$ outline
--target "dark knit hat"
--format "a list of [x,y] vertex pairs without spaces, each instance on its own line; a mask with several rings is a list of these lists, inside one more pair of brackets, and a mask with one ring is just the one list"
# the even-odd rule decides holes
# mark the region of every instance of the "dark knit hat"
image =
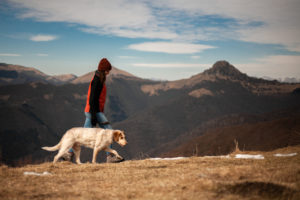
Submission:
[[109,61],[105,58],[101,59],[101,60],[98,65],[98,71],[109,71],[113,68],[112,67]]

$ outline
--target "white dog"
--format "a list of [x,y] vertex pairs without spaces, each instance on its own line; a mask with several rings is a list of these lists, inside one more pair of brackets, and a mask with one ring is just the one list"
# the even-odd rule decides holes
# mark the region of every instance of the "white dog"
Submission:
[[73,128],[67,131],[62,138],[58,144],[52,147],[42,147],[42,149],[49,151],[54,151],[59,150],[58,154],[54,158],[53,163],[56,163],[61,156],[68,152],[71,147],[74,151],[76,163],[81,164],[80,159],[80,153],[82,145],[93,149],[93,156],[92,163],[95,163],[98,152],[102,150],[109,152],[113,154],[118,158],[123,159],[117,152],[109,147],[113,141],[117,142],[122,147],[126,145],[127,143],[124,132],[119,130],[114,130],[98,128],[84,128],[80,127],[76,128]]

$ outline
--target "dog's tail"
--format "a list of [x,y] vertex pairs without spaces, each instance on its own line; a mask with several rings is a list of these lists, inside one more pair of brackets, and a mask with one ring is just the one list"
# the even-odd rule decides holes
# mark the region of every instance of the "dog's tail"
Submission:
[[58,144],[52,147],[42,147],[42,149],[49,151],[56,151],[60,149],[61,145],[61,140]]

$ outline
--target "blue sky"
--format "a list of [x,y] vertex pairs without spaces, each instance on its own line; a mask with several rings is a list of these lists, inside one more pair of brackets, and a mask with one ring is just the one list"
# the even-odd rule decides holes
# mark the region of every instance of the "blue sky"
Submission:
[[190,77],[210,67],[218,60],[227,60],[241,71],[251,76],[278,78],[292,77],[300,78],[300,13],[300,0],[264,0],[260,1],[246,0],[135,0],[114,0],[110,1],[96,0],[5,0],[0,2],[0,62],[37,68],[45,73],[52,75],[73,73],[79,76],[94,70],[102,57],[108,58],[114,66],[143,78],[175,80]]

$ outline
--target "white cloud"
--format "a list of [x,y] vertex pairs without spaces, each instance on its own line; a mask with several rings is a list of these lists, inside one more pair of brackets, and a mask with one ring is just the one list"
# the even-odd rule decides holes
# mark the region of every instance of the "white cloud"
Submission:
[[23,12],[19,14],[19,17],[24,18],[33,18],[39,21],[43,21],[48,22],[52,21],[61,22],[67,22],[81,24],[93,27],[129,27],[138,28],[148,23],[152,16],[151,16],[149,8],[141,2],[137,0],[128,1],[126,0],[102,1],[96,0],[80,0],[82,1],[66,0],[63,1],[59,0],[44,1],[34,0],[9,0],[17,5],[16,6],[27,9]]
[[44,57],[48,56],[48,54],[40,53],[39,53],[35,55],[38,55],[36,56]]
[[207,68],[211,67],[211,64],[203,64],[185,63],[135,63],[131,65],[137,67],[139,67],[159,68],[191,68]]
[[119,58],[124,59],[136,59],[138,57],[134,56],[118,56]]
[[0,53],[0,56],[11,57],[17,57],[22,55],[19,54],[5,53],[4,53]]
[[[203,16],[207,15],[235,19],[237,23],[235,25],[223,28],[218,27],[215,32],[219,38],[223,39],[225,29],[225,38],[241,40],[251,42],[277,44],[281,44],[292,51],[300,51],[300,25],[299,21],[300,17],[300,11],[299,13],[300,4],[300,0],[265,0],[261,1],[245,0],[228,0],[224,1],[216,0],[188,0],[184,1],[180,0],[168,0],[162,1],[158,0],[154,0],[155,4],[162,7],[168,7],[172,10],[184,11],[186,13],[192,16]],[[194,34],[205,39],[216,39],[214,32],[207,30],[208,27],[204,27],[201,32],[194,31]],[[260,26],[249,26],[248,24],[255,23],[260,22]]]
[[215,47],[207,45],[197,44],[185,43],[165,42],[144,42],[146,43],[132,44],[127,47],[130,49],[141,51],[154,52],[159,52],[173,54],[188,54],[197,53],[207,49],[210,49],[215,48]]
[[198,55],[194,56],[191,56],[192,59],[200,59],[202,57],[200,56],[196,56]]
[[253,63],[237,64],[236,67],[243,72],[248,74],[249,75],[259,77],[263,77],[265,76],[275,78],[282,78],[291,77],[300,78],[300,56],[284,55],[277,55],[275,56],[270,56],[258,59],[254,62]]
[[300,33],[300,29],[297,27],[290,28],[286,27],[279,28],[277,27],[271,26],[267,28],[264,27],[252,29],[247,29],[239,30],[238,33],[240,34],[241,40],[243,40],[249,42],[265,43],[274,44],[280,44],[284,46],[286,48],[291,51],[295,51],[300,52],[300,42],[299,37]]
[[100,28],[81,28],[81,30],[90,33],[99,34],[101,35],[105,34],[110,35],[112,34],[116,36],[128,38],[139,38],[158,39],[174,39],[178,37],[178,35],[169,31],[165,30],[150,30],[149,27],[144,29],[135,30],[128,28],[127,29],[121,28],[102,27]]
[[40,34],[36,35],[32,36],[31,35],[30,40],[37,42],[51,41],[56,39],[59,37],[52,35],[45,35]]
[[[140,38],[163,39],[182,41],[189,41],[231,39],[262,43],[280,44],[291,50],[300,51],[300,23],[299,25],[300,14],[299,10],[300,6],[300,0],[265,0],[261,1],[245,0],[228,0],[224,1],[216,0],[154,0],[150,1],[128,0],[101,1],[97,0],[80,0],[82,1],[66,0],[62,1],[58,0],[45,1],[33,0],[8,0],[12,5],[24,9],[17,15],[21,18],[31,18],[38,21],[51,22],[64,22],[82,25],[80,29],[84,31],[103,35],[104,34],[130,38]],[[214,21],[200,25],[196,22],[201,22],[198,17],[212,16],[224,20]],[[230,22],[225,22],[228,18]]]
[[15,6],[21,8],[25,8],[22,12],[17,15],[21,18],[32,18],[38,21],[49,22],[63,22],[79,24],[85,26],[79,28],[82,30],[91,33],[113,35],[132,38],[140,37],[145,38],[152,38],[169,39],[178,36],[173,32],[162,26],[159,26],[156,18],[153,14],[151,9],[147,4],[147,2],[136,0],[118,0],[110,1],[88,0],[82,1],[66,0],[62,1],[58,0],[44,1],[42,2],[38,0],[9,0]]

